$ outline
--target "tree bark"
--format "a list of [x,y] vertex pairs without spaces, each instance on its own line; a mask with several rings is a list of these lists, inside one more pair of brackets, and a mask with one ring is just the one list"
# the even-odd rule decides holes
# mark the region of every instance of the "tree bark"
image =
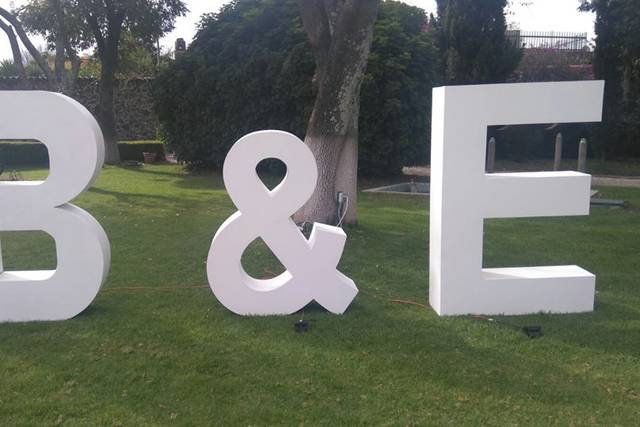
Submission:
[[106,35],[103,34],[96,17],[90,14],[86,17],[96,40],[101,64],[101,70],[99,94],[99,103],[97,109],[97,118],[103,133],[105,144],[105,164],[118,164],[120,163],[114,106],[115,74],[117,67],[119,42],[124,18],[124,10],[109,10],[107,17]]
[[117,136],[115,115],[114,108],[114,97],[115,79],[114,74],[115,62],[110,58],[103,58],[101,62],[102,68],[100,80],[99,97],[99,104],[97,110],[97,115],[102,129],[105,142],[105,162],[108,164],[119,164],[120,158],[117,143]]
[[69,56],[71,64],[71,72],[68,78],[68,82],[66,83],[67,89],[69,93],[74,94],[79,76],[81,65],[81,61],[76,52],[70,47],[70,44],[67,39],[66,43],[68,46],[66,47],[67,55]]
[[337,223],[337,192],[344,192],[348,197],[349,208],[343,223],[355,224],[357,220],[357,163],[358,125],[360,89],[370,50],[378,5],[378,0],[299,0],[303,25],[309,37],[316,61],[315,86],[317,90],[317,96],[304,140],[315,156],[318,166],[318,184],[312,197],[295,216],[296,221],[320,222],[331,224]]
[[65,77],[65,41],[66,37],[65,35],[64,12],[60,0],[51,0],[52,3],[55,9],[56,21],[56,34],[55,71],[54,69],[58,92],[65,92],[64,75]]
[[14,63],[18,69],[20,79],[24,82],[26,81],[27,77],[23,62],[22,56],[16,36],[12,27],[4,22],[1,18],[0,21],[0,28],[7,34],[12,52],[13,58]]

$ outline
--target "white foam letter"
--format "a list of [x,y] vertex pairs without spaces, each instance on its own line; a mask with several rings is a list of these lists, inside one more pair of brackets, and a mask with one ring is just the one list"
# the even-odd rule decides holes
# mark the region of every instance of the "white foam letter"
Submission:
[[484,218],[539,217],[570,215],[587,215],[589,211],[591,176],[586,174],[570,172],[506,173],[485,174],[485,163],[487,126],[539,123],[595,122],[601,120],[604,81],[585,81],[579,82],[486,85],[434,88],[432,130],[430,236],[430,304],[439,315],[474,314],[522,314],[540,312],[582,312],[594,310],[595,276],[577,266],[565,266],[482,269],[483,237],[483,222]]
[[42,142],[48,149],[50,161],[49,177],[43,182],[0,182],[0,230],[7,231],[41,230],[52,236],[56,243],[57,269],[53,271],[0,271],[0,321],[36,321],[69,319],[84,310],[94,299],[108,273],[110,260],[110,248],[106,234],[98,222],[86,212],[68,203],[91,186],[99,174],[104,158],[104,146],[102,134],[93,116],[81,105],[68,97],[50,92],[0,91],[0,139],[34,139]]
[[[314,299],[331,312],[340,314],[345,311],[358,292],[354,282],[336,269],[346,241],[346,235],[341,228],[315,223],[307,240],[290,217],[311,197],[316,185],[317,169],[315,159],[310,149],[294,135],[280,131],[268,130],[248,134],[236,142],[225,159],[223,175],[226,188],[238,211],[226,220],[216,233],[211,246],[207,263],[207,270],[211,289],[222,304],[239,315],[270,315],[295,313]],[[266,280],[254,279],[246,273],[241,264],[241,257],[247,246],[260,236],[286,268],[285,272],[274,278]],[[286,164],[287,172],[282,182],[272,190],[264,186],[256,171],[257,163],[268,158],[278,158]]]

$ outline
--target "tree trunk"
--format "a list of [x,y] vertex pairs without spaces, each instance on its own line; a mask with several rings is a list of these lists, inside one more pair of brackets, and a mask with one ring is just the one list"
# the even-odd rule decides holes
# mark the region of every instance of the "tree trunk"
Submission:
[[77,83],[79,76],[81,65],[81,60],[76,56],[74,51],[73,54],[69,53],[71,64],[71,72],[69,76],[66,84],[67,90],[70,94],[75,94]]
[[333,224],[337,223],[337,193],[342,192],[348,196],[349,209],[343,223],[355,224],[357,220],[357,156],[359,103],[360,89],[371,45],[378,4],[378,0],[300,0],[301,16],[316,59],[316,71],[314,79],[317,86],[317,97],[304,140],[315,156],[318,166],[318,184],[312,197],[295,216],[296,221],[319,222]]
[[[65,70],[64,42],[64,35],[59,26],[57,30],[56,37],[55,62],[55,68],[54,70],[57,88],[57,91],[63,93],[65,92],[65,86],[64,82]],[[62,17],[58,17],[58,21],[62,21]]]
[[120,157],[118,149],[114,101],[115,73],[113,61],[102,59],[102,66],[99,91],[99,102],[97,110],[97,117],[103,133],[105,144],[105,163],[110,164],[116,164],[120,163]]
[[120,164],[115,114],[114,107],[115,73],[117,68],[118,52],[120,37],[125,14],[123,10],[108,9],[107,20],[106,37],[103,33],[95,15],[87,14],[87,20],[96,40],[101,64],[101,72],[99,94],[99,101],[97,109],[97,118],[104,136],[105,148],[105,164]]
[[353,131],[353,136],[346,139],[339,161],[336,175],[335,192],[342,192],[346,194],[348,198],[347,203],[347,210],[344,214],[343,223],[353,225],[357,223],[357,198],[358,194],[357,187],[358,155],[358,133],[357,124]]

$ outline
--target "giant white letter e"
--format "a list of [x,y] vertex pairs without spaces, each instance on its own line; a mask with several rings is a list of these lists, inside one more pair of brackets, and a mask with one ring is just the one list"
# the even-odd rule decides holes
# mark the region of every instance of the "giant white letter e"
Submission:
[[577,266],[564,266],[482,269],[483,237],[483,222],[484,218],[537,217],[568,215],[585,215],[589,213],[591,176],[575,172],[502,173],[485,174],[486,126],[540,123],[594,122],[601,121],[604,81],[576,82],[486,85],[444,87],[433,89],[430,232],[430,304],[439,315],[480,314],[523,314],[541,312],[569,313],[593,311],[596,276]]

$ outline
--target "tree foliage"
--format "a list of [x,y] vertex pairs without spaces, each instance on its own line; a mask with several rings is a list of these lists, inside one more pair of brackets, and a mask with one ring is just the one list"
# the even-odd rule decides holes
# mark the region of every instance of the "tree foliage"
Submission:
[[584,2],[582,9],[596,12],[596,46],[594,54],[594,65],[596,77],[606,81],[604,115],[598,138],[602,153],[609,156],[640,156],[640,31],[640,10],[636,0],[593,0]]
[[[194,41],[187,52],[161,73],[156,82],[156,107],[166,140],[181,159],[196,167],[220,167],[231,144],[247,132],[268,128],[287,130],[303,138],[315,98],[312,82],[315,66],[312,51],[303,28],[295,0],[239,0],[224,6],[219,13],[205,16]],[[381,3],[371,52],[361,95],[359,160],[361,172],[368,174],[398,173],[401,164],[426,162],[429,140],[428,123],[431,92],[437,73],[437,56],[430,34],[423,31],[427,18],[423,10],[398,2],[386,1]]]
[[314,67],[313,59],[298,17],[295,0],[269,1],[248,0],[226,4],[218,13],[204,16],[196,37],[186,53],[159,75],[156,81],[156,107],[167,141],[181,159],[196,167],[220,167],[230,145],[243,135],[251,131],[268,128],[289,130],[301,137],[310,111],[312,95],[310,80]]
[[[31,0],[19,10],[19,16],[26,30],[32,34],[37,34],[43,37],[47,43],[47,49],[51,51],[56,50],[60,30],[55,1],[47,0]],[[64,32],[70,46],[76,52],[90,48],[94,42],[93,37],[88,28],[84,17],[80,14],[75,1],[59,1],[63,11],[65,27]]]
[[397,2],[382,2],[374,32],[374,39],[361,95],[361,119],[360,170],[367,175],[376,175],[396,173],[405,165],[427,164],[429,155],[432,87],[439,83],[438,70],[438,54],[431,34],[426,31],[428,18],[422,9]]
[[119,56],[122,36],[127,33],[144,43],[151,44],[163,35],[173,29],[176,17],[186,14],[187,8],[182,0],[75,0],[75,5],[79,14],[83,17],[95,41],[97,55],[101,62],[100,98],[97,114],[105,139],[106,150],[105,161],[109,163],[119,163],[114,106],[114,82],[119,60]]
[[[65,66],[65,53],[73,65],[73,78],[80,74],[80,61],[76,53],[78,49],[84,49],[95,46],[96,54],[100,61],[100,81],[97,117],[105,137],[106,149],[106,163],[119,163],[119,157],[115,124],[114,99],[114,81],[120,62],[128,58],[124,55],[121,46],[151,47],[164,34],[172,30],[176,18],[185,14],[187,10],[183,0],[30,0],[21,11],[21,18],[26,24],[30,32],[40,34],[46,38],[50,48],[56,50],[56,77],[61,76]],[[143,51],[134,49],[134,53],[139,54]],[[45,74],[50,71],[46,66]]]
[[[54,76],[49,65],[42,56],[40,51],[35,47],[29,38],[20,20],[16,15],[14,11],[8,11],[0,6],[0,27],[8,37],[13,56],[13,62],[18,71],[20,78],[24,80],[28,76],[24,67],[24,59],[18,43],[18,39],[22,42],[31,57],[40,69],[47,79],[50,90],[63,90],[65,85],[63,78],[62,67],[58,67],[58,73]],[[63,60],[61,52],[57,52],[56,57],[56,63]],[[64,22],[61,12],[58,21],[58,26]],[[60,51],[63,51],[67,48],[60,42]],[[56,3],[59,7],[60,0],[50,0]]]
[[475,84],[504,82],[517,66],[522,53],[506,39],[506,25],[505,10],[508,0],[437,0],[437,17],[435,24],[439,48],[442,57],[443,75],[447,84]]
[[[9,59],[5,59],[0,62],[0,77],[18,77],[20,74],[20,70],[17,64],[13,60]],[[36,63],[30,58],[26,57],[23,66],[25,72],[27,77],[43,77],[42,71]]]
[[[126,77],[153,76],[156,71],[157,55],[154,36],[157,30],[148,34],[139,32],[133,33],[127,28],[121,33],[116,71],[117,75]],[[19,16],[26,30],[32,34],[37,34],[43,37],[47,43],[47,51],[56,53],[60,40],[60,27],[56,10],[56,2],[51,0],[32,0],[20,9]],[[64,20],[64,36],[62,40],[77,58],[77,53],[88,49],[95,45],[95,39],[83,11],[76,2],[68,1],[63,1],[59,3],[62,8]],[[78,76],[85,77],[99,78],[101,69],[99,58],[95,55],[90,58],[83,58],[79,65]],[[63,59],[72,63],[74,59],[67,54]]]
[[540,82],[563,81],[593,80],[593,69],[591,63],[591,52],[587,51],[575,51],[547,48],[532,48],[524,50],[520,63],[510,79],[516,82]]

